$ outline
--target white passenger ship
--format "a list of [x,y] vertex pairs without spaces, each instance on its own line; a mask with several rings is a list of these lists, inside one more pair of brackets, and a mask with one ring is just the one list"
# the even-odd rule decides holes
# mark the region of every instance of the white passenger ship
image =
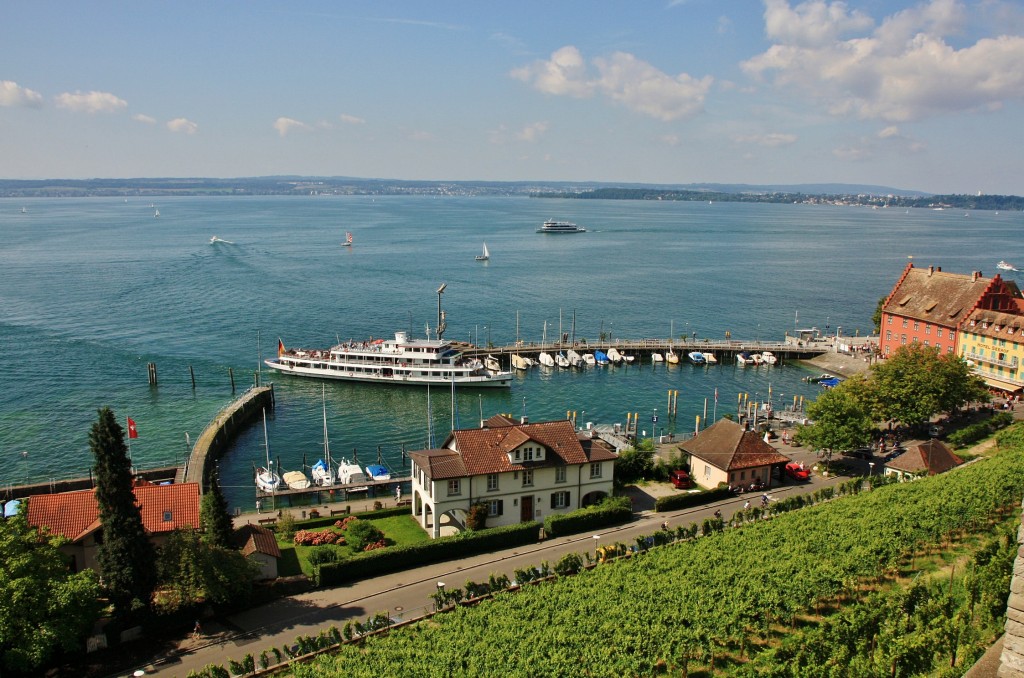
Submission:
[[537,233],[575,233],[586,232],[587,229],[572,222],[555,220],[549,219],[543,223],[541,228],[537,229]]
[[463,385],[478,387],[510,387],[512,373],[487,369],[479,359],[465,356],[450,341],[435,339],[410,339],[405,332],[396,332],[394,339],[343,343],[324,350],[289,350],[279,341],[277,358],[265,360],[267,366],[280,372],[305,377],[394,384],[425,385]]

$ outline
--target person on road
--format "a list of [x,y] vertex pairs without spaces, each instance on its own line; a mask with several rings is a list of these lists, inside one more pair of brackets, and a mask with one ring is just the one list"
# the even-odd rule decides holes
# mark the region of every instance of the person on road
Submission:
[[192,636],[193,639],[199,639],[202,635],[202,629],[198,618],[195,622],[194,628]]
[[744,510],[746,510],[750,508],[750,502],[751,501],[747,500],[744,505]]

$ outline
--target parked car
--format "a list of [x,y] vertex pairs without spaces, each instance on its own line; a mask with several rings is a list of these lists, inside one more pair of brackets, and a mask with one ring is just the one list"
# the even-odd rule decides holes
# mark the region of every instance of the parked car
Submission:
[[869,460],[873,458],[873,450],[869,447],[862,447],[851,450],[846,450],[842,452],[842,455],[856,458]]
[[678,469],[670,472],[669,475],[669,479],[673,486],[678,489],[690,489],[692,484],[688,472],[684,470]]
[[785,472],[791,479],[799,481],[807,481],[810,477],[810,471],[802,466],[804,465],[795,462],[786,463]]

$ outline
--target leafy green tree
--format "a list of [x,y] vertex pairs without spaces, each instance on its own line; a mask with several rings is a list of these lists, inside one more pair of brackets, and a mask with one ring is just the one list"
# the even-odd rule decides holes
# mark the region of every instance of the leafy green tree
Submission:
[[923,426],[934,414],[944,411],[952,411],[972,400],[988,400],[981,381],[972,374],[963,359],[951,354],[940,354],[936,348],[924,346],[915,342],[901,347],[888,359],[872,366],[871,380],[876,398],[877,415],[882,419],[902,422],[911,426]]
[[97,556],[104,584],[117,616],[127,620],[149,607],[156,580],[155,551],[146,534],[133,490],[130,461],[127,454],[123,430],[108,407],[98,410],[98,419],[90,431],[90,447],[95,459],[96,494],[102,527],[102,540],[97,547]]
[[801,444],[824,450],[829,454],[833,451],[851,449],[870,443],[874,426],[869,410],[857,392],[860,387],[856,385],[847,387],[845,381],[837,387],[827,390],[816,400],[808,405],[807,414],[813,423],[798,430],[797,438]]
[[39,674],[41,669],[57,652],[80,648],[99,615],[99,586],[96,573],[89,569],[72,575],[64,556],[58,550],[60,539],[42,535],[20,514],[0,521],[0,641],[0,666],[3,670],[29,674]]
[[384,536],[380,529],[375,526],[371,521],[361,520],[353,520],[349,524],[345,531],[345,535],[346,543],[356,552],[362,551],[368,544],[381,540]]
[[615,482],[623,485],[629,484],[650,477],[654,470],[654,449],[653,440],[645,439],[637,442],[635,447],[626,449],[621,452],[615,466]]
[[161,549],[157,563],[161,590],[161,606],[170,611],[205,601],[215,604],[227,604],[241,599],[250,592],[257,568],[237,551],[213,545],[203,540],[197,531],[187,527],[171,534]]
[[202,498],[200,508],[200,523],[204,531],[204,539],[208,544],[223,548],[230,548],[233,523],[228,511],[228,505],[219,486],[219,476],[215,475],[211,479],[209,488]]
[[872,321],[874,328],[874,334],[879,335],[881,331],[882,316],[883,308],[887,300],[888,296],[882,296],[879,300],[872,316]]

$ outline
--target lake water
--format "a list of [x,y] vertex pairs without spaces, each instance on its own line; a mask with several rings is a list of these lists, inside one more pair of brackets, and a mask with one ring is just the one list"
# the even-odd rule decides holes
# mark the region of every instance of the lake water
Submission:
[[[549,338],[570,330],[574,311],[576,338],[635,338],[681,336],[780,339],[795,326],[866,333],[879,297],[887,294],[908,260],[953,271],[995,273],[996,260],[1024,261],[1018,239],[1024,214],[762,204],[409,197],[185,197],[177,198],[0,200],[0,456],[2,485],[86,474],[90,461],[88,431],[102,405],[136,420],[140,434],[130,447],[140,467],[180,462],[187,450],[186,433],[194,440],[219,409],[232,400],[229,367],[239,390],[252,383],[259,359],[275,352],[278,336],[290,347],[326,347],[338,340],[388,336],[401,329],[422,337],[425,323],[436,324],[437,287],[444,281],[449,338],[502,345],[520,339],[540,341],[546,321]],[[648,431],[656,408],[658,432],[689,431],[718,388],[718,414],[734,410],[739,392],[764,400],[770,383],[776,404],[818,392],[799,367],[740,368],[728,363],[713,367],[637,367],[519,374],[510,390],[456,391],[454,418],[450,392],[431,393],[434,428],[439,435],[499,411],[542,421],[576,411],[580,422],[625,423],[627,412],[640,412],[640,428]],[[326,390],[332,454],[371,462],[380,453],[398,471],[402,450],[424,447],[428,420],[425,389],[329,383]],[[316,461],[322,450],[321,382],[262,374],[275,383],[277,406],[268,423],[270,453],[287,470]],[[251,467],[265,457],[262,425],[246,430],[222,464],[221,476],[231,505],[252,506]],[[569,219],[587,227],[588,233],[558,236],[534,233],[545,218]],[[679,390],[678,418],[664,416],[668,390]],[[158,365],[159,386],[147,385],[148,362]],[[492,255],[488,263],[474,261],[485,241]],[[353,248],[340,247],[347,230],[354,234]],[[213,234],[234,244],[210,245]]]

